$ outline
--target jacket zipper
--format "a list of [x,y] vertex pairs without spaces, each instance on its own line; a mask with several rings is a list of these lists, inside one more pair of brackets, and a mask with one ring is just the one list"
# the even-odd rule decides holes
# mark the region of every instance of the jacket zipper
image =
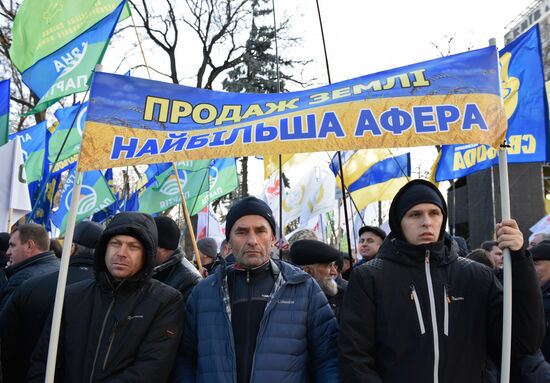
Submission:
[[419,301],[417,293],[414,285],[412,284],[410,285],[411,291],[411,300],[414,302],[416,309],[418,319],[420,328],[420,332],[422,335],[425,334],[425,327],[423,318]]
[[434,348],[434,369],[433,373],[434,377],[434,383],[438,383],[438,376],[439,354],[439,344],[438,331],[436,311],[435,304],[435,300],[432,281],[430,269],[430,263],[429,259],[430,251],[426,249],[425,258],[425,271],[426,277],[429,296],[431,317],[433,334]]
[[113,345],[116,332],[118,324],[118,321],[115,321],[113,329],[113,331],[110,338],[108,347],[104,361],[103,366],[103,370],[105,370],[112,346]]
[[444,335],[448,337],[449,331],[449,305],[450,299],[448,295],[446,286],[444,286]]
[[[286,284],[286,282],[284,282],[278,286],[279,279],[274,283],[274,290],[270,297],[263,314],[258,332],[252,361],[251,370],[250,382],[253,382],[254,373],[255,369],[255,360],[256,352],[260,344],[263,337],[263,333],[265,330],[267,319],[267,317],[275,304],[278,302],[278,299],[282,293],[281,291]],[[279,278],[282,278],[281,274],[279,274]]]
[[115,298],[113,298],[105,314],[100,333],[97,346],[96,349],[94,359],[90,376],[89,382],[92,383],[94,379],[93,380],[96,365],[99,354],[99,352],[101,345],[101,341],[103,337],[104,332],[107,320],[114,304],[115,300]]

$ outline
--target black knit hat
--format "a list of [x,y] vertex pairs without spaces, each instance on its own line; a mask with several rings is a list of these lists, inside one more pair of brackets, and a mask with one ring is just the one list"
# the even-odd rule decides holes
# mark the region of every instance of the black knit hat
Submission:
[[410,209],[415,206],[422,203],[430,203],[439,207],[443,214],[443,220],[441,229],[438,240],[442,240],[445,230],[447,215],[447,205],[441,193],[434,184],[425,180],[417,179],[409,182],[401,188],[392,201],[389,213],[389,223],[392,233],[397,237],[402,238],[401,225],[401,220]]
[[176,222],[172,218],[165,216],[159,216],[154,218],[157,227],[158,239],[158,247],[170,250],[176,250],[178,247],[181,233],[179,228]]
[[305,239],[296,241],[290,249],[290,257],[293,264],[300,265],[307,265],[319,263],[330,263],[339,261],[340,257],[340,252],[336,249],[320,241],[314,240]]
[[364,226],[360,228],[358,232],[359,236],[366,232],[371,232],[382,239],[382,242],[386,237],[386,235],[385,231],[377,227],[371,226]]
[[10,234],[6,232],[2,232],[1,234],[0,232],[0,251],[5,252],[8,250],[9,246],[9,244]]
[[217,254],[217,245],[216,241],[212,238],[207,237],[197,241],[197,247],[200,252],[207,256],[211,258],[216,258]]
[[95,248],[104,229],[103,225],[90,221],[82,221],[77,223],[74,230],[73,242],[90,249],[94,249]]
[[550,241],[548,240],[543,240],[538,244],[530,248],[529,251],[531,253],[533,261],[542,260],[549,261],[550,259]]
[[255,197],[249,196],[251,197],[246,197],[236,202],[230,209],[226,217],[226,230],[225,228],[226,239],[229,240],[231,229],[235,222],[241,217],[251,215],[257,215],[261,216],[267,220],[273,232],[274,236],[276,232],[276,226],[272,211],[268,205],[263,201]]

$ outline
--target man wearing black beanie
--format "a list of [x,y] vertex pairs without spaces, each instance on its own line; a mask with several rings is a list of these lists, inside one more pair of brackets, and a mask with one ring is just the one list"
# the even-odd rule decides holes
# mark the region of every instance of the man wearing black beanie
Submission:
[[165,216],[159,216],[154,218],[157,229],[158,237],[158,246],[156,250],[155,261],[155,266],[152,273],[153,278],[162,282],[172,287],[181,292],[185,301],[192,289],[202,278],[194,266],[185,258],[184,253],[179,244],[181,233],[177,224],[172,218]]
[[[397,193],[390,206],[389,221],[391,231],[378,251],[376,258],[359,267],[353,274],[344,299],[339,342],[341,381],[346,382],[366,381],[392,383],[411,381],[457,383],[483,383],[486,358],[499,361],[502,332],[502,287],[489,268],[458,255],[450,237],[445,231],[447,207],[442,195],[434,185],[424,180],[415,180],[408,183]],[[523,237],[514,220],[506,220],[496,226],[497,245],[511,250],[513,287],[512,342],[512,355],[531,354],[538,349],[544,335],[544,325],[541,295],[536,282],[536,274],[531,256],[523,250]]]
[[176,382],[195,382],[199,383],[220,382],[248,383],[252,381],[297,383],[308,382],[338,382],[337,351],[336,342],[337,324],[331,309],[324,294],[312,278],[295,266],[269,258],[275,239],[275,223],[272,212],[266,203],[254,197],[248,197],[236,202],[230,209],[226,218],[226,235],[235,257],[235,264],[215,268],[213,273],[194,288],[187,302],[186,327],[173,373]]

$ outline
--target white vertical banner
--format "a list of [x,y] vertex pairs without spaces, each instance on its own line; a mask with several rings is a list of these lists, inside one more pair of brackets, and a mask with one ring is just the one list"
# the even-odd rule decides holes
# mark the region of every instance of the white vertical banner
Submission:
[[0,147],[0,174],[3,174],[0,178],[0,231],[9,231],[9,227],[32,209],[24,165],[22,148],[18,136],[16,139]]

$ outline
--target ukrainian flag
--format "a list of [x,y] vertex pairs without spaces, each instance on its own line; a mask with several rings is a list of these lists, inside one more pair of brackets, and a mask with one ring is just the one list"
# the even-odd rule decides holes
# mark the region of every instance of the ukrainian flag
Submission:
[[[342,160],[343,164],[345,185],[358,210],[362,210],[368,205],[373,202],[392,199],[400,188],[407,183],[411,173],[410,153],[403,154],[398,156],[393,156],[388,149],[366,149],[353,152],[344,152]],[[338,179],[336,184],[341,189],[341,181],[339,181],[340,168],[335,154],[330,165],[331,169]]]

